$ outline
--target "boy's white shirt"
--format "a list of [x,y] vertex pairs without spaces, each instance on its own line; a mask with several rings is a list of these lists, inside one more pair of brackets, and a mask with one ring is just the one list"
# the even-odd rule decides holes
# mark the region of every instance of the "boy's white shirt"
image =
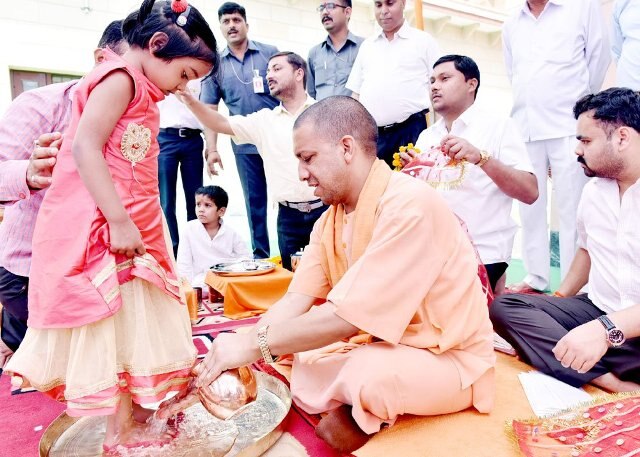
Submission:
[[193,287],[203,287],[206,274],[210,267],[217,263],[253,257],[245,242],[236,231],[220,220],[221,224],[219,230],[212,239],[203,224],[197,219],[188,222],[181,234],[177,255],[177,265],[179,276],[187,279]]

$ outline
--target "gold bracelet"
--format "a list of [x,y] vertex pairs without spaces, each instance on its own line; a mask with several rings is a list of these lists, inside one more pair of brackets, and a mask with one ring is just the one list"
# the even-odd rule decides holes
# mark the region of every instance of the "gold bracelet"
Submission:
[[484,150],[480,150],[480,159],[475,165],[479,167],[483,167],[491,158],[491,154]]
[[566,298],[565,295],[564,295],[558,291],[555,291],[553,294],[553,296],[561,298]]
[[257,334],[257,339],[259,348],[262,356],[265,362],[269,364],[274,363],[274,360],[272,356],[268,345],[267,338],[267,332],[269,327],[270,326],[266,325],[258,329]]

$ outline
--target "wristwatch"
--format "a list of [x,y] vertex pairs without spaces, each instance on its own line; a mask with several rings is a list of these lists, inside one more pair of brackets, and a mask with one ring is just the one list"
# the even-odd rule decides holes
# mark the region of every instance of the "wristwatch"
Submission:
[[618,347],[622,345],[625,341],[625,337],[623,332],[615,326],[615,324],[605,315],[598,317],[597,319],[605,328],[607,335],[607,341],[611,347]]
[[258,329],[257,334],[257,338],[258,344],[261,354],[263,358],[266,363],[271,364],[275,362],[271,354],[267,341],[267,337],[268,325],[265,325]]
[[479,167],[481,167],[485,165],[491,158],[492,157],[490,153],[484,150],[480,150],[480,159],[475,165]]

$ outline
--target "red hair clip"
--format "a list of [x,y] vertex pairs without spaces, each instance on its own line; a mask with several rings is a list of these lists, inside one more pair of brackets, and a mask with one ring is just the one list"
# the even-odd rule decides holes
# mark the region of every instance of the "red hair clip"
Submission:
[[179,14],[184,12],[188,9],[188,4],[186,0],[172,0],[171,3],[171,7],[172,11]]

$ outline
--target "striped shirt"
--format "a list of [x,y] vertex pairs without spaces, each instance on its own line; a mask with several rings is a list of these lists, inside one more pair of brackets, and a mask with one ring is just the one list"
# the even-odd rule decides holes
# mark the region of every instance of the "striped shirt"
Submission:
[[0,120],[0,204],[5,205],[4,219],[0,226],[0,265],[15,275],[28,277],[31,260],[31,246],[36,217],[46,191],[32,191],[27,187],[26,176],[29,160],[33,147],[33,143],[42,133],[64,132],[69,123],[71,111],[71,102],[77,80],[69,82],[49,85],[25,92],[15,99]]

